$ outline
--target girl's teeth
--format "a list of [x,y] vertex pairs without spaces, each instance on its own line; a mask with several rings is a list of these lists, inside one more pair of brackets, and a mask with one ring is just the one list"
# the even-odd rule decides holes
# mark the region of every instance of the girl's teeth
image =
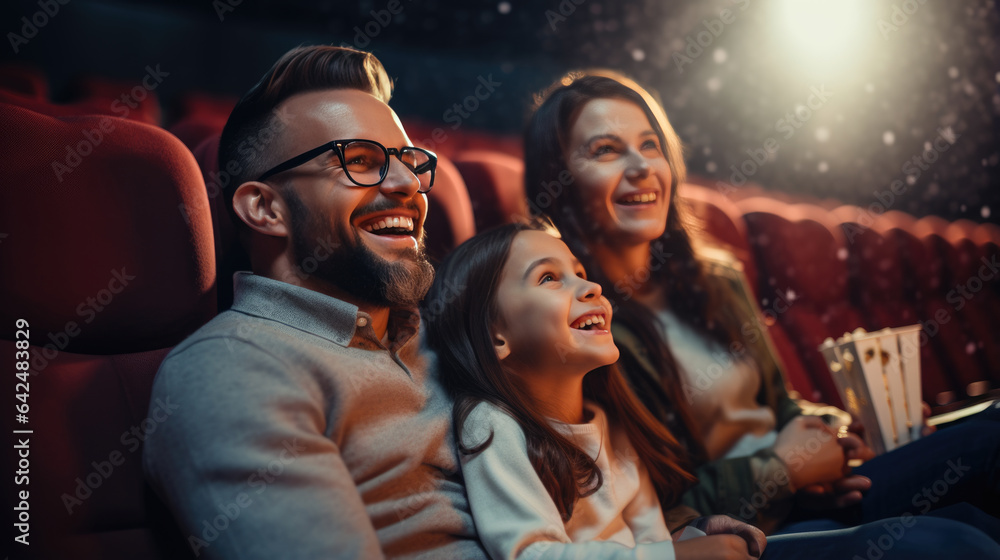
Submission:
[[595,316],[587,319],[581,322],[574,326],[574,328],[579,329],[583,329],[587,326],[596,325],[605,325],[605,319],[599,316]]

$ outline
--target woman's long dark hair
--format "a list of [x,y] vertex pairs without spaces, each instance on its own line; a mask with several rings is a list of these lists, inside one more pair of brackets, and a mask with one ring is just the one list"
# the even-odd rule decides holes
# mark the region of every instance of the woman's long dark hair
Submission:
[[[493,434],[483,443],[468,448],[461,441],[464,424],[471,411],[482,401],[498,407],[515,419],[525,433],[529,460],[565,521],[571,517],[576,500],[591,494],[601,487],[603,478],[594,460],[551,426],[539,412],[539,406],[517,381],[516,377],[503,368],[493,345],[493,329],[498,317],[497,293],[499,281],[514,239],[523,230],[540,230],[555,233],[553,228],[534,224],[517,223],[501,226],[478,235],[458,247],[440,264],[435,281],[425,300],[422,314],[427,326],[427,342],[437,352],[442,383],[455,400],[454,427],[461,454],[474,454],[491,445]],[[588,373],[584,380],[584,397],[600,405],[613,423],[622,426],[634,449],[647,468],[663,508],[673,505],[694,479],[681,465],[679,458],[683,452],[677,441],[638,401],[616,366],[605,366]]]
[[[564,241],[601,286],[616,310],[615,320],[627,325],[649,353],[649,358],[660,373],[662,388],[676,408],[673,412],[686,429],[674,431],[698,461],[706,460],[704,445],[686,403],[676,363],[660,332],[655,316],[646,306],[636,301],[627,285],[613,285],[603,273],[590,248],[609,241],[594,222],[585,218],[584,202],[573,187],[564,155],[572,124],[587,102],[596,99],[620,99],[631,102],[641,108],[658,137],[672,174],[668,215],[664,234],[652,242],[650,280],[664,287],[667,304],[681,319],[703,334],[729,347],[732,342],[743,343],[739,319],[724,310],[733,294],[709,291],[703,265],[696,255],[688,229],[694,222],[678,201],[678,188],[686,176],[681,143],[660,104],[651,94],[627,77],[609,70],[568,73],[538,97],[524,135],[525,157],[525,185],[529,209],[535,212],[545,212],[564,235]],[[635,357],[622,353],[621,364],[633,372]],[[554,197],[552,190],[557,184],[563,191]]]

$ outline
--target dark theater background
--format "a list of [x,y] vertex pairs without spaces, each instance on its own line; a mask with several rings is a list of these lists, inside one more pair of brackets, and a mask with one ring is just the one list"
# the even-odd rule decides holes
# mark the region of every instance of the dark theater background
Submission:
[[[714,181],[751,181],[770,189],[837,200],[862,206],[892,198],[891,208],[915,214],[995,222],[998,177],[997,112],[1000,106],[997,41],[1000,18],[993,0],[969,0],[960,2],[847,0],[835,3],[757,0],[611,2],[600,0],[568,0],[560,2],[427,1],[399,0],[395,15],[385,2],[187,0],[170,2],[70,0],[29,40],[22,20],[40,9],[37,1],[6,2],[4,31],[25,37],[24,42],[9,35],[3,58],[44,70],[53,100],[69,101],[74,78],[94,76],[127,81],[142,79],[149,64],[169,73],[155,91],[163,107],[161,124],[168,127],[182,116],[171,102],[187,91],[239,96],[281,52],[301,43],[335,43],[373,50],[384,62],[397,82],[393,106],[404,119],[418,119],[433,127],[519,136],[530,96],[564,70],[594,66],[615,67],[657,90],[686,146],[690,173]],[[739,168],[770,137],[779,143],[775,156],[749,175]],[[498,84],[468,110],[453,111],[489,76]],[[907,167],[941,136],[949,142],[949,149]],[[896,179],[907,182],[898,196],[888,189]],[[829,93],[808,105],[815,88]],[[723,8],[732,11],[727,23],[718,18]]]
[[[415,144],[437,151],[442,160],[428,218],[431,254],[438,259],[463,240],[524,210],[520,135],[534,94],[569,70],[594,67],[619,69],[656,92],[684,144],[690,184],[680,191],[706,231],[740,259],[793,387],[807,399],[843,405],[817,346],[848,331],[922,324],[923,398],[940,414],[996,396],[1000,383],[1000,76],[1000,14],[996,0],[503,0],[161,0],[7,0],[0,9],[4,43],[0,48],[0,356],[14,355],[20,330],[29,331],[31,387],[4,399],[11,407],[30,403],[30,421],[4,411],[6,430],[34,429],[31,460],[31,529],[42,558],[65,550],[56,535],[72,533],[76,558],[130,558],[130,551],[173,548],[179,541],[141,477],[141,434],[156,427],[147,417],[152,376],[167,351],[232,302],[231,274],[241,259],[217,193],[229,176],[217,161],[218,136],[234,102],[289,48],[310,44],[344,44],[376,53],[396,83],[391,104]],[[17,506],[15,487],[4,498]],[[5,465],[19,464],[10,450]]]

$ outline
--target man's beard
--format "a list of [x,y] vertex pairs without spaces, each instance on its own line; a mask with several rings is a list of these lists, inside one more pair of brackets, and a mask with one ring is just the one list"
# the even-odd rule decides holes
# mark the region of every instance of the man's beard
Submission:
[[[434,279],[434,269],[425,255],[424,230],[415,249],[405,251],[398,260],[389,261],[374,253],[362,240],[361,233],[348,226],[340,235],[335,236],[325,221],[317,220],[315,215],[306,208],[294,193],[286,197],[292,220],[292,247],[297,271],[326,282],[368,304],[379,307],[414,307],[424,298]],[[373,204],[354,213],[365,214],[400,207],[400,205]],[[333,240],[339,237],[339,243]],[[347,237],[352,237],[349,244]]]

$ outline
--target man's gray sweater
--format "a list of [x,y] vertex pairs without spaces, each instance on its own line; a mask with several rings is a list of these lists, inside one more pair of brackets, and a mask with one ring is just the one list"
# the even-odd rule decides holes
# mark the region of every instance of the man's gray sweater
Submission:
[[419,315],[413,310],[393,310],[385,345],[374,335],[370,317],[355,306],[311,290],[247,273],[235,277],[235,301],[231,310],[223,312],[174,349],[163,362],[155,380],[152,402],[169,397],[179,408],[148,435],[143,459],[148,479],[170,507],[195,553],[208,558],[375,558],[380,557],[485,558],[475,534],[452,437],[451,405],[434,376],[433,356],[421,348]]

